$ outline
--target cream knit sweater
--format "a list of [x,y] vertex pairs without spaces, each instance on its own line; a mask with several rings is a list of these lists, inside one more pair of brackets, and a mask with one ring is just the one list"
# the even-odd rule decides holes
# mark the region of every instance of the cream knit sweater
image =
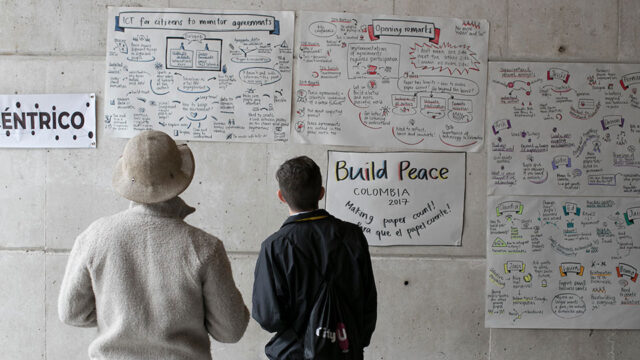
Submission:
[[97,220],[77,238],[70,255],[60,292],[58,307],[60,319],[69,325],[85,327],[98,327],[98,336],[89,346],[90,359],[211,359],[209,333],[216,340],[222,342],[238,342],[248,325],[249,313],[233,280],[229,261],[222,243],[215,237],[185,223],[182,218],[195,211],[177,197],[165,202],[147,205],[133,203],[129,209],[115,215]]

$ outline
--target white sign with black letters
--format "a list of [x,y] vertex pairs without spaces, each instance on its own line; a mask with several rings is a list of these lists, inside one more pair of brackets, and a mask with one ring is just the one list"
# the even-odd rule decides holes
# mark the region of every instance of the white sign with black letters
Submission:
[[0,125],[2,129],[0,136],[0,147],[17,148],[96,148],[96,117],[95,94],[47,94],[29,95],[0,95]]
[[464,208],[465,180],[465,153],[425,153],[419,152],[363,153],[329,151],[326,209],[333,215],[343,220],[357,224],[362,228],[370,245],[379,246],[406,245],[461,245]]

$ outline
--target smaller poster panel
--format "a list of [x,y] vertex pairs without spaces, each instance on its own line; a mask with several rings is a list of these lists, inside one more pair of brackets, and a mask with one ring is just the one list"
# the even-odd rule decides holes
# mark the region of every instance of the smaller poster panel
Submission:
[[95,94],[58,94],[0,95],[0,124],[2,131],[0,135],[0,147],[11,148],[96,148],[96,117]]
[[487,203],[488,226],[487,235],[487,268],[485,326],[493,328],[561,328],[604,329],[640,329],[640,208],[640,199],[628,197],[558,197],[489,196]]
[[362,228],[370,245],[375,246],[410,245],[461,245],[464,208],[465,182],[465,153],[433,153],[413,152],[369,153],[329,151],[329,156],[327,176],[326,209],[333,215],[343,220],[357,224]]

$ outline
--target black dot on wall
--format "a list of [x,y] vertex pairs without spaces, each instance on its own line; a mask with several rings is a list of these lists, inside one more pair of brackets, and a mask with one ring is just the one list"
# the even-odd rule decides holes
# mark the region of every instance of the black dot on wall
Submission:
[[35,105],[36,110],[37,109],[39,108],[39,104],[37,102]]
[[88,101],[86,104],[86,107],[90,107],[90,103]]
[[17,108],[20,108],[21,107],[21,103],[19,102],[17,102],[16,105]]
[[52,110],[56,110],[56,106],[52,106]]
[[409,285],[409,281],[405,280],[404,283],[405,286],[408,286]]
[[33,136],[35,135],[35,131],[32,130],[31,133],[32,137]]
[[10,131],[6,131],[6,136],[10,136]]
[[558,48],[558,52],[563,53],[566,51],[566,47],[565,46],[561,46]]
[[93,132],[90,131],[88,134],[88,136],[91,140],[92,139],[94,135]]
[[73,140],[76,140],[77,138],[77,136],[75,135],[73,135]]
[[59,140],[59,136],[57,134],[55,137],[56,142],[57,141]]

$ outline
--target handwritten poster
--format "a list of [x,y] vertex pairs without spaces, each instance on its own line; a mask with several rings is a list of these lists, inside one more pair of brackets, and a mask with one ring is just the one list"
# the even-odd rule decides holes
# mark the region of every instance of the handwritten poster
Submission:
[[333,215],[339,218],[360,225],[370,245],[375,246],[408,245],[461,245],[464,207],[465,181],[465,153],[431,153],[409,152],[385,153],[362,153],[329,151],[326,196],[326,209]]
[[479,151],[483,143],[489,23],[483,20],[332,13],[300,12],[296,22],[296,53],[295,92],[292,136],[297,142],[320,144],[391,147],[459,151]]
[[486,316],[486,327],[527,328],[561,328],[640,329],[640,280],[638,274],[640,267],[640,198],[616,197],[536,197],[497,196],[489,198],[488,204]]
[[500,62],[490,64],[487,110],[487,127],[489,174],[488,185],[490,194],[569,195],[640,195],[640,103],[640,65],[608,64],[581,64]]
[[96,148],[96,117],[95,94],[36,94],[30,95],[17,94],[15,95],[0,95],[0,123],[2,131],[0,135],[0,147],[15,148]]
[[290,119],[294,12],[277,12],[255,11],[248,12],[181,9],[110,8],[108,29],[105,110],[105,129],[116,137],[131,137],[141,131],[152,129],[164,131],[177,139],[240,142],[288,142]]

